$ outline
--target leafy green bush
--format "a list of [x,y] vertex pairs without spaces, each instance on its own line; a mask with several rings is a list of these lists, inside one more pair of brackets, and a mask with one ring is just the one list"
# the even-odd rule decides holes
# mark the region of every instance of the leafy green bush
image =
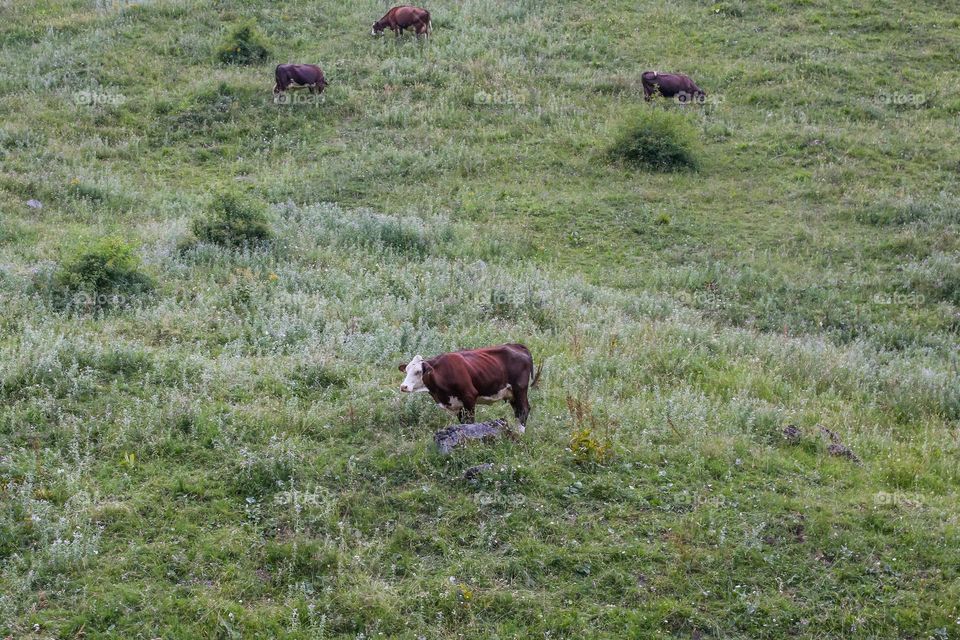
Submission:
[[109,236],[79,247],[63,261],[54,276],[54,285],[61,301],[64,305],[91,308],[127,305],[133,297],[153,289],[153,281],[139,270],[139,261],[132,246],[119,237]]
[[580,465],[601,464],[609,459],[611,453],[611,446],[608,440],[596,436],[590,428],[583,428],[573,432],[570,438],[569,447],[575,463]]
[[656,109],[641,111],[630,117],[620,130],[614,142],[608,151],[611,158],[631,166],[661,171],[674,171],[697,167],[697,161],[695,156],[696,140],[696,133],[685,117],[678,113]]
[[568,447],[576,464],[585,466],[600,465],[612,458],[612,445],[609,435],[609,425],[605,424],[604,433],[599,433],[599,421],[588,401],[567,394],[566,400],[567,408],[574,426],[570,439]]
[[259,63],[265,61],[269,56],[269,49],[263,35],[250,23],[243,23],[235,26],[217,50],[217,59],[226,64],[241,64],[246,65]]
[[239,247],[258,244],[268,241],[272,237],[272,233],[264,204],[253,199],[233,192],[224,192],[214,197],[207,215],[194,220],[192,230],[199,240],[229,247]]

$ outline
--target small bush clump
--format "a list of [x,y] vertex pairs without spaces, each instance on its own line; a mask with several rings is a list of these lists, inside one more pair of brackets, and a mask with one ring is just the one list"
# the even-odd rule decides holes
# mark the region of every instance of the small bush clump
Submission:
[[345,388],[349,383],[348,374],[338,366],[322,363],[303,363],[294,368],[290,373],[283,387],[283,391],[299,398],[308,398]]
[[604,434],[599,432],[599,422],[590,404],[586,400],[568,395],[566,399],[567,406],[574,428],[569,441],[569,449],[575,463],[582,466],[601,465],[612,457],[613,452],[608,430],[610,425],[605,425]]
[[422,226],[417,226],[406,224],[401,220],[380,219],[366,218],[360,222],[359,229],[362,237],[372,245],[380,245],[394,250],[404,254],[414,254],[421,255],[428,252],[431,244],[430,239]]
[[377,214],[370,212],[356,212],[353,216],[345,220],[338,220],[339,227],[336,231],[340,242],[349,245],[391,250],[404,255],[423,256],[435,251],[441,246],[453,239],[453,228],[443,220],[434,220],[429,223],[414,217],[399,217]]
[[660,110],[645,110],[637,113],[624,124],[608,151],[613,160],[635,167],[661,171],[673,171],[696,168],[697,160],[695,155],[696,139],[695,130],[683,116],[677,113]]
[[610,458],[611,450],[609,441],[604,438],[597,437],[590,428],[583,428],[573,432],[570,439],[569,447],[575,463],[581,465],[601,464]]
[[922,304],[926,302],[945,302],[955,305],[960,305],[960,252],[936,252],[919,262],[912,262],[902,267],[904,278],[902,299]]
[[261,33],[250,22],[236,25],[217,50],[217,57],[219,61],[228,64],[238,64],[247,65],[261,63],[269,57],[269,49],[265,40]]
[[206,215],[194,220],[192,227],[193,232],[199,240],[233,248],[259,244],[267,241],[272,237],[272,233],[264,204],[253,199],[230,191],[218,195],[214,198]]
[[744,14],[744,6],[740,3],[736,3],[724,2],[715,0],[713,4],[710,8],[711,12],[718,15],[722,15],[734,17],[742,17]]
[[108,236],[92,243],[81,246],[63,261],[54,276],[54,286],[63,305],[90,308],[103,308],[111,306],[122,306],[129,303],[133,297],[149,291],[153,288],[153,280],[139,270],[140,263],[133,247],[117,236]]
[[956,203],[943,198],[936,200],[916,200],[909,197],[901,201],[888,200],[880,203],[872,203],[856,213],[857,222],[878,226],[902,226],[918,222],[926,222],[939,225],[960,223],[960,208]]

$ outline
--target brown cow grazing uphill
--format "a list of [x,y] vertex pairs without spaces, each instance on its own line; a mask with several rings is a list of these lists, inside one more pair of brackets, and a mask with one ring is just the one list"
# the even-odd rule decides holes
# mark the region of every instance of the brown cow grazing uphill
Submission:
[[308,88],[311,93],[319,94],[323,92],[328,83],[321,68],[311,64],[278,64],[275,73],[276,84],[273,90],[274,94],[280,94],[290,89]]
[[398,367],[407,374],[399,389],[406,393],[429,392],[434,401],[442,408],[457,415],[461,423],[473,422],[476,403],[490,404],[502,400],[510,403],[519,422],[517,431],[523,434],[530,409],[527,393],[529,387],[535,385],[540,375],[539,371],[534,375],[533,359],[528,348],[520,344],[506,344],[498,346],[447,353],[428,359],[418,355],[408,363]]
[[641,77],[644,92],[645,100],[650,101],[654,95],[658,93],[669,98],[675,97],[682,102],[695,101],[701,103],[707,94],[695,84],[688,76],[680,74],[662,73],[655,71],[645,71]]
[[391,8],[382,18],[373,24],[371,35],[382,35],[385,29],[391,29],[398,38],[405,29],[413,28],[418,39],[421,35],[428,36],[432,30],[430,12],[422,8],[406,5]]

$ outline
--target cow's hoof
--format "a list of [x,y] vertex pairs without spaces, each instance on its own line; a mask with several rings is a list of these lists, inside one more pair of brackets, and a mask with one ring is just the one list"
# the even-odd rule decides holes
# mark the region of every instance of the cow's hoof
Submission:
[[525,431],[525,426],[521,424],[514,427],[509,427],[506,432],[509,438],[513,440],[519,440],[523,435]]

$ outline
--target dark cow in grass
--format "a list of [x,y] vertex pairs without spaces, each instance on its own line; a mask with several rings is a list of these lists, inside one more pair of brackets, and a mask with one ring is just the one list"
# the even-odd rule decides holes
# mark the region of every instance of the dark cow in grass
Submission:
[[408,5],[392,7],[382,18],[374,23],[370,34],[375,36],[382,35],[386,29],[392,30],[398,38],[405,29],[413,29],[417,37],[430,35],[432,28],[430,12],[425,9]]
[[274,89],[274,94],[281,94],[290,89],[308,88],[311,93],[319,94],[323,92],[328,83],[322,70],[319,66],[310,64],[279,64],[275,70],[276,83]]
[[399,389],[406,393],[428,392],[439,407],[457,415],[461,423],[473,422],[476,403],[490,404],[502,400],[510,403],[518,420],[517,432],[523,433],[530,410],[527,394],[528,388],[537,383],[539,371],[534,375],[533,359],[528,348],[520,344],[504,344],[504,345],[447,353],[428,359],[418,355],[409,362],[398,367],[407,374]]
[[665,73],[654,71],[645,71],[641,77],[645,100],[650,101],[654,95],[659,94],[668,98],[676,98],[682,102],[702,102],[707,94],[695,84],[692,79],[683,74]]

